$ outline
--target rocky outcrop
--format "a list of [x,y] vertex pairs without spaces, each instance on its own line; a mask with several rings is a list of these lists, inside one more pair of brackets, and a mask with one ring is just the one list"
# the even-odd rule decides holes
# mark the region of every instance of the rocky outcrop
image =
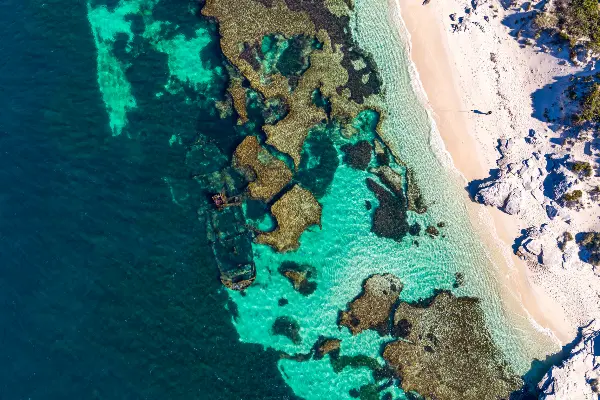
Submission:
[[256,238],[257,243],[269,245],[279,252],[284,252],[297,249],[300,246],[298,240],[306,228],[313,225],[320,225],[321,221],[321,206],[316,200],[309,190],[304,189],[297,184],[271,206],[271,212],[277,221],[277,225],[276,229],[270,232],[261,232]]
[[541,392],[539,400],[564,400],[569,399],[594,400],[599,398],[600,392],[600,320],[595,320],[585,327],[581,329],[580,340],[571,351],[567,358],[561,365],[553,367],[543,378],[538,386]]
[[362,293],[354,300],[348,304],[348,310],[340,312],[339,321],[339,326],[346,326],[355,335],[365,330],[370,329],[376,330],[382,336],[389,332],[389,324],[392,307],[399,297],[403,285],[399,278],[391,274],[376,274],[366,279],[363,285]]
[[295,290],[304,295],[307,296],[313,293],[316,289],[317,285],[314,280],[316,273],[315,269],[309,265],[287,261],[282,263],[278,269],[279,273],[287,278],[292,284]]
[[291,172],[284,162],[271,155],[265,148],[261,146],[256,137],[252,136],[247,136],[237,148],[233,156],[233,166],[245,173],[246,177],[250,182],[248,189],[249,193],[252,198],[258,199],[268,202],[280,191],[288,184],[292,176]]
[[313,348],[314,350],[314,354],[313,358],[316,360],[320,360],[326,355],[332,353],[339,353],[341,345],[341,340],[336,338],[319,337]]
[[426,399],[462,400],[505,399],[522,384],[520,379],[514,374],[503,360],[486,327],[482,310],[477,299],[466,297],[455,297],[449,292],[443,291],[419,304],[401,302],[395,312],[393,334],[401,339],[386,344],[383,353],[383,358],[401,379],[403,391],[416,391]]

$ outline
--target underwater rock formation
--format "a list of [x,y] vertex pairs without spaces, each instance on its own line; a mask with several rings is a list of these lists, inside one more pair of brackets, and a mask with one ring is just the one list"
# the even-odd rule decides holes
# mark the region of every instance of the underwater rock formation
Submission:
[[314,350],[314,354],[313,358],[316,360],[322,359],[325,355],[336,352],[339,352],[341,345],[341,340],[336,338],[331,338],[319,337],[313,348]]
[[309,280],[315,277],[316,273],[315,269],[308,265],[287,261],[282,263],[278,269],[279,273],[287,278],[292,284],[295,290],[306,296],[311,294],[316,290],[317,284],[315,281]]
[[285,316],[281,316],[276,318],[272,326],[271,334],[275,335],[279,335],[284,336],[288,338],[295,344],[300,344],[302,341],[299,331],[300,331],[300,327],[297,321],[290,317]]
[[399,241],[404,237],[409,230],[409,225],[407,221],[406,206],[405,201],[387,190],[370,178],[366,178],[367,186],[375,195],[380,205],[375,210],[372,223],[372,231],[378,236],[389,238]]
[[376,274],[366,279],[363,284],[363,288],[361,293],[358,297],[348,304],[348,311],[341,311],[339,317],[338,325],[348,327],[354,336],[355,335],[365,330],[370,329],[376,330],[382,336],[389,333],[389,325],[391,311],[394,304],[397,300],[403,287],[403,285],[400,279],[391,274]]
[[404,197],[403,183],[403,179],[401,174],[390,167],[385,165],[380,167],[370,169],[369,172],[376,174],[381,180],[383,184],[397,196],[400,197]]
[[[372,61],[354,45],[348,26],[348,17],[333,15],[323,2],[294,2],[277,0],[267,5],[262,1],[242,0],[206,0],[202,10],[203,15],[214,18],[218,21],[222,51],[229,61],[249,83],[251,87],[267,99],[280,96],[290,108],[288,114],[274,125],[267,125],[263,127],[267,137],[266,143],[287,154],[292,158],[297,168],[300,162],[302,147],[310,128],[328,117],[324,110],[316,106],[311,99],[316,88],[331,104],[330,117],[348,122],[367,106],[363,104],[368,96],[380,93],[380,81]],[[259,50],[261,44],[270,44],[274,37],[277,43],[282,38],[287,40],[284,51],[276,55],[275,69],[270,67],[273,63]],[[365,71],[355,71],[351,61],[362,60],[369,68]],[[310,63],[305,62],[310,56]],[[339,10],[339,6],[331,9]]]
[[572,348],[568,357],[561,365],[554,366],[548,371],[539,384],[540,393],[539,400],[584,399],[597,399],[600,395],[600,321],[597,320],[580,329],[580,338],[577,344]]
[[233,166],[238,169],[244,172],[249,181],[248,190],[251,197],[268,202],[291,181],[292,174],[290,170],[283,161],[276,158],[260,145],[257,138],[253,136],[247,136],[236,149],[233,158]]
[[442,291],[420,304],[400,303],[395,311],[393,332],[404,339],[389,343],[384,347],[383,356],[389,366],[393,368],[401,379],[403,390],[417,392],[427,399],[461,400],[508,399],[510,393],[519,388],[522,383],[503,360],[486,327],[483,314],[478,299],[465,297],[455,297],[450,292]]
[[413,170],[408,167],[406,172],[407,188],[407,195],[408,209],[415,212],[419,214],[423,214],[427,211],[427,207],[421,193],[416,181]]
[[256,238],[255,243],[266,244],[272,247],[279,252],[283,252],[293,250],[299,247],[299,238],[306,228],[313,225],[320,225],[321,221],[321,206],[310,192],[296,184],[278,200],[271,206],[271,212],[277,221],[277,226],[274,231],[260,233]]
[[242,79],[235,77],[231,77],[229,85],[227,90],[232,100],[233,106],[238,116],[239,122],[237,123],[242,124],[248,122],[248,117],[246,105],[246,91],[242,84]]
[[440,232],[439,231],[435,226],[431,225],[426,228],[426,232],[429,236],[433,238],[438,236]]
[[372,157],[373,149],[371,145],[368,141],[364,140],[358,142],[354,144],[349,143],[342,146],[341,149],[344,153],[344,160],[346,164],[353,168],[362,170],[366,170],[370,162]]

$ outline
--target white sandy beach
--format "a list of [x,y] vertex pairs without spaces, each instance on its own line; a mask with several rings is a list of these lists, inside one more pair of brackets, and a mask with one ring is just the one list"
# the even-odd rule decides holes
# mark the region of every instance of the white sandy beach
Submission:
[[[399,7],[411,41],[411,57],[416,67],[439,132],[455,165],[467,182],[488,177],[500,155],[496,150],[498,138],[525,138],[532,129],[543,134],[547,130],[544,123],[532,117],[531,93],[551,81],[554,74],[564,75],[567,68],[545,53],[537,54],[530,48],[520,48],[516,40],[509,35],[509,28],[501,24],[505,12],[497,2],[480,2],[474,11],[471,2],[457,0],[433,1],[425,6],[419,0],[389,0],[390,7]],[[560,304],[530,277],[530,270],[524,261],[512,255],[505,265],[498,266],[499,278],[509,293],[517,297],[527,313],[540,326],[549,331],[564,344],[574,337],[578,323],[566,315],[564,305]],[[511,247],[523,228],[539,225],[544,222],[545,214],[539,210],[533,210],[520,217],[511,216],[496,209],[472,203],[473,218],[488,218],[494,224],[483,236],[489,246],[501,246],[512,254]],[[460,17],[473,21],[465,31],[453,32],[451,14],[455,14],[455,21]],[[492,115],[478,114],[471,110],[478,110],[484,113],[492,110]],[[471,9],[469,14],[464,13],[466,9]]]

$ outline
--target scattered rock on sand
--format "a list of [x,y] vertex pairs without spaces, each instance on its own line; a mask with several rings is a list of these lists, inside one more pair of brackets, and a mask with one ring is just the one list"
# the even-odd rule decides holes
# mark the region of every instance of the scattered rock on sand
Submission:
[[310,279],[315,277],[316,273],[315,269],[309,265],[305,264],[299,264],[291,261],[287,261],[282,263],[278,269],[279,273],[287,278],[292,284],[295,290],[304,295],[307,296],[311,294],[315,291],[317,286],[316,282]]
[[432,225],[431,225],[426,228],[427,235],[428,233],[430,236],[431,237],[437,237],[439,234],[439,230],[435,227]]
[[397,300],[403,287],[403,285],[399,278],[391,274],[376,274],[366,279],[363,284],[363,289],[361,293],[358,297],[348,304],[348,311],[341,311],[339,318],[339,325],[348,327],[354,336],[355,335],[365,330],[370,329],[376,330],[382,336],[389,333],[389,327],[390,315],[393,305]]

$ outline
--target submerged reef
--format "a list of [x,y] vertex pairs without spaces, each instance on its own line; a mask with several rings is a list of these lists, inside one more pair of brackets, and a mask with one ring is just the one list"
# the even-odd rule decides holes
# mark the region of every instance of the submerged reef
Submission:
[[382,275],[374,275],[366,279],[363,285],[362,293],[354,300],[348,304],[348,311],[341,311],[339,317],[339,325],[348,327],[354,336],[355,335],[367,329],[372,329],[378,332],[382,336],[389,333],[389,323],[392,307],[399,297],[403,285],[400,279],[391,274],[384,274]]
[[372,231],[378,236],[393,239],[399,241],[407,234],[410,228],[408,223],[406,214],[407,208],[406,203],[403,198],[396,195],[377,183],[372,178],[366,178],[367,186],[375,195],[380,205],[375,210],[372,222]]
[[467,297],[456,297],[447,291],[441,291],[420,304],[400,303],[393,314],[393,333],[401,338],[386,345],[383,352],[383,357],[399,376],[404,390],[418,392],[427,399],[461,400],[508,399],[510,393],[519,388],[522,383],[503,360],[486,327],[482,310],[478,299]]
[[284,336],[288,338],[295,344],[299,344],[303,341],[300,335],[300,327],[297,321],[290,317],[286,316],[279,316],[274,322],[272,326],[272,334]]
[[317,284],[313,279],[316,278],[316,271],[314,267],[306,264],[300,264],[290,261],[286,261],[281,264],[278,269],[279,273],[287,278],[292,284],[295,290],[306,296],[311,294],[316,290]]
[[381,366],[376,360],[362,356],[346,357],[335,354],[330,357],[334,370],[339,371],[347,364],[361,364],[371,369],[376,382],[382,379],[396,377],[403,390],[418,399],[416,393],[428,400],[440,399],[454,400],[508,399],[511,393],[519,388],[522,382],[504,361],[485,324],[483,312],[478,299],[469,297],[456,297],[451,292],[438,290],[432,297],[413,303],[398,300],[404,284],[393,274],[376,274],[364,280],[362,293],[348,305],[348,310],[340,312],[339,325],[348,327],[354,336],[368,329],[376,330],[380,335],[391,335],[397,339],[385,344],[381,351],[387,365]]
[[371,160],[373,151],[371,144],[367,140],[363,140],[353,144],[349,143],[342,146],[342,150],[345,154],[344,155],[344,162],[353,168],[362,170],[366,170]]
[[[202,10],[203,15],[214,18],[218,21],[223,53],[240,74],[247,79],[251,87],[266,98],[281,97],[290,109],[285,118],[273,125],[262,126],[267,138],[266,143],[291,157],[296,167],[300,164],[302,147],[310,128],[329,117],[347,123],[368,107],[364,104],[367,97],[380,93],[380,81],[372,61],[356,47],[348,27],[348,17],[333,14],[322,1],[304,2],[276,0],[270,3],[248,0],[207,0]],[[314,90],[318,90],[331,106],[330,115],[312,101]],[[369,67],[360,71],[355,70],[352,63],[359,60]],[[376,102],[371,100],[371,108]]]
[[306,228],[313,225],[320,225],[321,221],[321,206],[310,192],[296,184],[278,200],[271,206],[271,211],[277,222],[277,227],[272,232],[260,232],[256,238],[257,243],[269,245],[279,252],[289,251],[298,248],[299,244],[298,240]]
[[379,175],[385,185],[393,186],[393,194],[376,184],[369,184],[380,201],[373,218],[373,231],[380,236],[400,240],[407,232],[406,209],[421,209],[409,184],[410,196],[404,196],[401,176],[390,168],[390,152],[377,137],[385,113],[380,105],[381,81],[372,58],[356,45],[349,26],[352,1],[330,0],[302,2],[286,0],[205,0],[201,2],[201,14],[217,22],[221,49],[229,64],[227,68],[231,81],[227,90],[240,125],[252,133],[237,146],[232,164],[243,172],[249,181],[248,196],[269,203],[275,199],[271,211],[278,225],[272,232],[259,232],[255,241],[272,247],[279,252],[297,249],[299,236],[308,226],[320,223],[321,207],[317,200],[325,195],[339,163],[338,152],[342,152],[346,163],[356,169],[367,170],[376,154],[376,167],[385,168]]

